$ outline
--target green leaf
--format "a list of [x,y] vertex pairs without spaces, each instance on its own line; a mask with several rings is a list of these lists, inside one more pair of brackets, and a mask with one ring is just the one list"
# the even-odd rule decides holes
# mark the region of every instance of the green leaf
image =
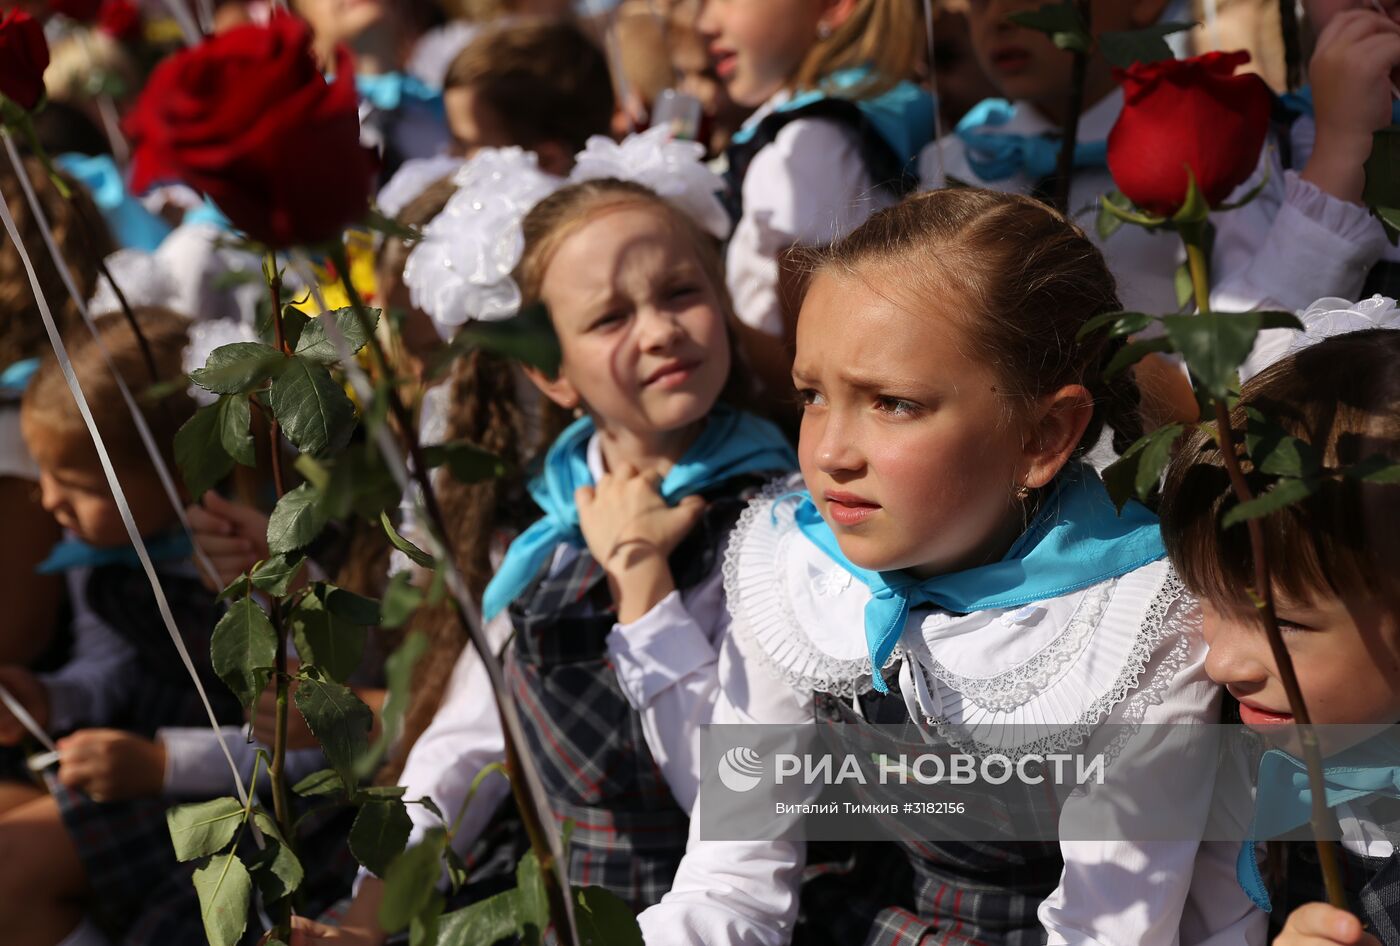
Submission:
[[408,946],[434,946],[438,943],[439,925],[445,904],[445,898],[435,890],[420,913],[410,921]]
[[1092,46],[1092,37],[1073,0],[1044,5],[1034,10],[1014,13],[1007,17],[1017,25],[1042,32],[1051,37],[1056,46],[1067,51],[1087,53]]
[[383,528],[391,543],[408,557],[413,562],[424,568],[431,569],[435,568],[435,561],[433,557],[405,538],[394,528],[386,513],[381,513],[380,519]]
[[412,574],[406,571],[401,571],[394,574],[386,587],[381,603],[381,627],[388,629],[395,629],[402,626],[424,601],[424,593],[412,584]]
[[267,616],[252,598],[244,598],[233,603],[217,624],[212,635],[210,646],[212,668],[245,707],[251,706],[267,684],[276,660],[277,635]]
[[246,597],[250,592],[252,586],[246,573],[232,580],[216,597],[216,601],[223,601]]
[[577,927],[580,938],[580,946],[644,946],[642,935],[635,915],[630,907],[612,892],[600,886],[575,887],[573,893],[578,908],[575,912]]
[[322,587],[322,597],[331,613],[341,619],[360,626],[373,626],[379,623],[380,615],[380,606],[377,601],[354,593],[334,585],[326,584]]
[[274,555],[285,555],[304,547],[314,540],[327,521],[318,499],[318,495],[312,484],[304,483],[282,496],[269,518],[267,536],[269,551]]
[[519,892],[512,889],[500,893],[462,909],[445,914],[440,918],[438,946],[481,946],[494,943],[515,934],[517,929],[516,916],[519,905]]
[[1249,502],[1235,505],[1226,512],[1222,520],[1222,528],[1228,528],[1242,522],[1271,514],[1304,499],[1317,490],[1317,481],[1291,478],[1282,478],[1269,489]]
[[1400,465],[1383,456],[1373,455],[1342,471],[1343,475],[1361,482],[1377,485],[1391,485],[1400,484]]
[[[403,929],[428,906],[441,873],[440,859],[447,842],[445,832],[439,829],[432,829],[426,832],[422,842],[406,850],[393,860],[384,876],[384,891],[379,913],[380,926],[387,932],[393,933]],[[493,939],[472,940],[473,943],[491,943]]]
[[250,875],[242,862],[233,853],[215,856],[194,872],[193,881],[200,904],[204,927],[209,946],[237,946],[245,931],[252,887]]
[[1172,447],[1185,428],[1179,424],[1170,424],[1141,438],[1129,447],[1119,459],[1103,470],[1103,480],[1113,502],[1120,511],[1128,500],[1134,498],[1144,502],[1159,482],[1161,474],[1170,460]]
[[290,304],[282,307],[283,335],[284,343],[289,350],[295,351],[302,333],[312,318],[303,311]]
[[183,862],[215,854],[227,847],[243,822],[244,810],[242,803],[230,796],[204,802],[174,806],[167,809],[166,818],[175,854],[178,860]]
[[[1124,223],[1131,223],[1150,230],[1162,227],[1167,222],[1166,218],[1134,208],[1129,199],[1120,192],[1114,191],[1100,197],[1100,213],[1113,217]],[[1115,232],[1117,227],[1112,228]]]
[[346,307],[325,313],[310,321],[302,332],[295,350],[296,356],[326,365],[333,364],[339,361],[339,356],[326,331],[326,319],[333,319],[345,337],[351,352],[355,353],[364,347],[378,322],[380,311],[373,308],[367,309],[368,333],[364,330],[352,307]]
[[[382,457],[372,444],[366,443],[364,450],[354,446],[336,458],[323,487],[325,506],[331,518],[339,519],[354,514],[370,522],[376,522],[380,511],[397,507],[403,492]],[[363,421],[367,427],[372,423],[368,416]]]
[[1174,54],[1163,37],[1194,28],[1195,23],[1169,22],[1157,24],[1143,29],[1122,32],[1110,31],[1099,33],[1098,38],[1100,52],[1109,63],[1120,68],[1127,68],[1135,63],[1151,63],[1174,58]]
[[302,569],[306,559],[300,552],[289,552],[272,557],[257,564],[250,576],[252,586],[273,597],[284,597]]
[[1365,174],[1365,185],[1363,191],[1363,202],[1370,208],[1400,208],[1400,125],[1391,125],[1375,132],[1370,155],[1364,166]]
[[1106,326],[1110,326],[1106,334],[1111,338],[1132,335],[1144,330],[1157,320],[1157,316],[1135,312],[1116,311],[1101,314],[1090,319],[1076,332],[1076,340],[1081,340],[1102,329]]
[[280,831],[271,815],[260,809],[255,809],[253,813],[254,820],[264,836],[266,847],[256,855],[251,868],[264,899],[269,902],[280,900],[294,893],[303,884],[304,870],[299,860]]
[[519,897],[517,912],[517,930],[526,943],[538,943],[550,923],[550,910],[542,872],[537,858],[532,850],[526,852],[517,865],[517,893]]
[[547,309],[541,302],[527,307],[514,317],[506,320],[468,323],[453,339],[453,348],[460,351],[479,348],[531,365],[550,377],[554,377],[557,373],[561,357],[558,341]]
[[1208,221],[1211,208],[1200,189],[1196,180],[1194,169],[1187,163],[1185,166],[1188,182],[1187,192],[1183,204],[1171,218],[1172,222],[1181,225],[1200,224]]
[[1117,352],[1104,369],[1104,378],[1110,379],[1135,365],[1149,354],[1171,351],[1171,343],[1168,338],[1159,337],[1128,342]]
[[1387,207],[1373,207],[1373,211],[1383,224],[1388,238],[1393,245],[1400,243],[1400,209]]
[[375,798],[366,802],[360,807],[349,835],[349,847],[358,862],[376,875],[384,877],[393,859],[403,852],[413,824],[401,799]]
[[338,773],[332,769],[321,769],[307,776],[298,782],[292,787],[292,791],[296,794],[307,797],[337,795],[345,792],[345,787]]
[[401,799],[406,793],[407,787],[398,785],[371,785],[358,790],[354,796],[358,804],[370,799]]
[[1309,477],[1318,473],[1321,467],[1321,457],[1311,445],[1288,434],[1256,407],[1247,407],[1246,444],[1249,457],[1257,470],[1269,475],[1293,477]]
[[1182,263],[1176,270],[1174,274],[1174,290],[1179,308],[1184,308],[1194,301],[1194,286],[1188,263]]
[[465,442],[456,442],[425,447],[423,451],[425,464],[430,468],[446,464],[454,479],[466,485],[504,476],[507,471],[505,463],[496,455]]
[[287,366],[273,382],[269,395],[269,404],[289,440],[303,451],[316,455],[338,452],[347,445],[355,425],[355,414],[353,404],[323,365],[298,356],[288,360]]
[[313,594],[307,594],[288,615],[288,621],[298,653],[303,662],[314,665],[327,677],[339,683],[345,682],[358,668],[362,658],[367,636],[366,628],[341,619],[331,611],[323,601]]
[[317,738],[327,759],[340,776],[347,789],[355,785],[355,762],[367,747],[373,716],[369,708],[348,688],[339,684],[319,679],[314,675],[304,673],[294,695],[296,705],[311,731]]
[[1101,241],[1106,241],[1116,233],[1126,221],[1121,214],[1115,213],[1111,207],[1126,209],[1127,198],[1119,192],[1113,191],[1103,196],[1098,207],[1095,224],[1095,229]]
[[219,399],[220,443],[225,452],[240,464],[251,467],[257,465],[253,439],[250,430],[251,415],[249,400],[243,395],[224,395]]
[[[428,648],[427,636],[421,630],[411,631],[384,663],[387,692],[387,696],[380,712],[380,733],[370,751],[361,760],[358,770],[363,777],[370,775],[388,749],[399,738],[403,717],[409,703],[415,667]],[[431,800],[424,798],[424,803],[436,810]]]
[[192,500],[196,501],[208,490],[224,479],[232,469],[235,461],[223,445],[224,421],[221,405],[217,403],[200,407],[177,431],[173,440],[174,456]]
[[415,242],[421,239],[422,233],[414,228],[385,215],[380,211],[371,209],[362,223],[364,227],[372,231],[407,242]]
[[1297,317],[1291,313],[1254,311],[1242,313],[1220,313],[1202,312],[1192,315],[1164,316],[1161,321],[1176,351],[1183,356],[1192,374],[1212,397],[1223,400],[1238,382],[1238,368],[1251,351],[1260,330],[1278,328],[1302,328]]
[[237,342],[216,348],[210,353],[204,367],[191,371],[190,378],[195,384],[213,393],[224,395],[245,394],[281,372],[286,359],[272,347],[258,342]]

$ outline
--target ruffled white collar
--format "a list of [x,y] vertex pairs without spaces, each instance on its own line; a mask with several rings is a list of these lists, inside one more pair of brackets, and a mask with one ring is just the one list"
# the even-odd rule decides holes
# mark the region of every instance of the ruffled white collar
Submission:
[[[1159,562],[1100,585],[1023,608],[956,615],[928,606],[912,610],[899,645],[886,668],[886,674],[902,659],[900,686],[912,719],[934,726],[945,738],[984,749],[1004,747],[1009,733],[1033,733],[1037,749],[1076,745],[1138,686],[1152,656],[1194,618],[1194,610],[1167,562]],[[725,589],[736,641],[746,655],[763,662],[796,691],[822,691],[851,698],[871,687],[863,615],[869,591],[800,533],[792,520],[798,499],[783,495],[801,487],[800,478],[773,482],[743,513],[729,541],[724,566]]]

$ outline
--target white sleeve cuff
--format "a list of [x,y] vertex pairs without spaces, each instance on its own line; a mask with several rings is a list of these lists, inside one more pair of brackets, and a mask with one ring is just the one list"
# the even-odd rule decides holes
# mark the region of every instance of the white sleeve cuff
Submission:
[[608,636],[607,645],[621,687],[634,708],[642,711],[660,693],[697,669],[718,659],[714,645],[686,608],[679,591],[672,591],[643,616],[630,624],[617,624]]

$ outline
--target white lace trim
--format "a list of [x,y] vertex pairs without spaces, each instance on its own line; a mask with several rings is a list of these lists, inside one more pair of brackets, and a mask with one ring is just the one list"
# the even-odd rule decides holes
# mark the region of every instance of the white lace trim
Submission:
[[[843,697],[855,697],[873,688],[869,657],[845,658],[826,653],[805,633],[792,608],[786,577],[779,568],[768,568],[760,572],[740,566],[743,557],[777,553],[776,543],[763,541],[776,537],[781,526],[791,523],[796,506],[793,502],[778,504],[775,500],[793,490],[793,480],[786,477],[767,484],[740,515],[726,549],[722,569],[725,593],[732,620],[731,630],[745,654],[752,657],[794,690],[824,692]],[[883,668],[887,675],[904,655],[898,647]],[[780,524],[779,529],[770,528],[761,518],[773,515]]]
[[[1190,632],[1193,626],[1192,610],[1178,606],[1186,591],[1174,571],[1168,570],[1161,586],[1148,606],[1139,631],[1134,637],[1127,657],[1112,686],[1089,704],[1072,723],[1034,739],[1014,745],[990,743],[978,738],[976,732],[996,723],[980,720],[974,725],[955,723],[946,717],[925,714],[924,719],[940,737],[967,752],[978,755],[998,754],[1039,755],[1065,751],[1082,744],[1118,705],[1129,701],[1121,713],[1125,723],[1140,722],[1149,707],[1162,701],[1163,694],[1190,656]],[[1143,676],[1164,640],[1171,642],[1151,678],[1144,681]],[[1106,750],[1106,756],[1115,756],[1132,733],[1126,728]],[[919,661],[912,661],[910,671],[921,673],[928,681],[929,669]]]

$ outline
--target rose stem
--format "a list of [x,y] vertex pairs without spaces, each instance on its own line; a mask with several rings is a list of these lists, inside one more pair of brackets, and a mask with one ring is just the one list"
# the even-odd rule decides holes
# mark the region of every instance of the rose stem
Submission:
[[[1073,52],[1074,58],[1072,79],[1068,104],[1062,127],[1062,138],[1056,173],[1055,207],[1063,214],[1068,214],[1078,132],[1078,123],[1083,107],[1083,98],[1090,52],[1077,50]],[[1077,0],[1077,8],[1084,25],[1086,34],[1092,37],[1092,17],[1090,0]]]
[[[397,392],[386,356],[369,320],[364,303],[350,278],[350,267],[343,246],[331,246],[331,254],[362,331],[366,335],[376,370],[384,383],[384,395],[410,455],[413,476],[423,496],[424,506],[443,549],[454,562],[456,557],[444,516],[434,491],[412,418]],[[559,887],[553,854],[546,838],[545,820],[553,815],[538,810],[519,772],[521,764],[519,751],[505,722],[503,711],[498,704],[497,710],[501,715],[510,785],[531,845],[540,865],[557,937],[562,946],[574,946],[574,932],[565,920],[569,915],[566,900],[567,892]],[[453,594],[448,596],[459,622],[471,639],[471,620]],[[491,659],[490,652],[482,652],[483,659]]]
[[[277,637],[274,677],[276,692],[273,752],[269,770],[275,818],[284,840],[290,847],[293,843],[294,827],[289,804],[284,770],[289,716],[289,681],[286,648],[287,640],[280,599],[269,597],[269,616]],[[281,306],[281,277],[275,254],[270,249],[264,256],[264,273],[268,284],[274,333],[275,346],[280,353],[287,355]],[[285,494],[280,453],[280,425],[275,415],[270,411],[270,433],[271,465],[275,491],[279,500]],[[279,936],[285,937],[290,932],[291,898],[285,897],[277,905]]]
[[[1336,827],[1331,810],[1327,807],[1322,760],[1316,733],[1297,679],[1293,663],[1278,626],[1269,564],[1265,552],[1262,524],[1257,516],[1246,521],[1251,548],[1254,579],[1251,597],[1264,630],[1300,736],[1312,799],[1310,821],[1329,903],[1340,909],[1346,909],[1347,904],[1334,842],[1329,839]],[[1216,437],[1232,488],[1238,502],[1242,504],[1254,500],[1254,495],[1245,477],[1236,448],[1229,406],[1223,399],[1215,399],[1213,403],[1217,428]],[[1209,308],[1209,268],[1204,246],[1203,227],[1182,228],[1198,310],[1205,313]]]

